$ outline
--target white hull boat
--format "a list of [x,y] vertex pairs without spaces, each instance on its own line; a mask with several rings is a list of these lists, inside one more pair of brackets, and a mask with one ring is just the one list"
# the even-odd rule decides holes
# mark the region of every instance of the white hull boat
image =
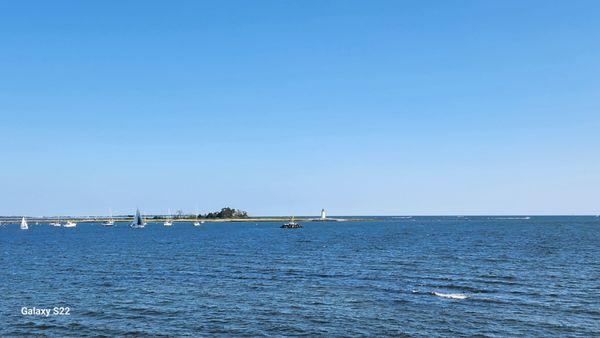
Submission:
[[72,221],[67,221],[63,226],[63,227],[68,228],[73,228],[77,226],[77,223],[76,223]]
[[133,228],[143,228],[145,227],[147,223],[142,219],[139,209],[137,209],[136,212],[136,214],[133,220],[130,224],[130,227]]

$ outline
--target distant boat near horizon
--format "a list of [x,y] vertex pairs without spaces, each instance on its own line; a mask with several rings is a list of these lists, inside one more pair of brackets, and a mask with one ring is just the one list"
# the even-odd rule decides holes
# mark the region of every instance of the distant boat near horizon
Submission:
[[281,228],[293,229],[302,228],[302,226],[294,221],[294,217],[292,216],[291,220],[289,222],[282,225]]
[[22,217],[22,219],[20,225],[20,229],[23,230],[27,230],[29,229],[28,224],[25,218],[26,217]]
[[197,227],[204,223],[204,221],[199,221],[198,218],[198,209],[196,206],[195,215],[194,213],[195,219],[193,223],[193,226]]
[[77,223],[73,221],[69,220],[63,225],[63,227],[68,228],[73,228],[77,226]]
[[172,221],[171,211],[169,210],[167,217],[167,218],[163,224],[165,227],[169,227],[173,225],[173,219]]
[[62,226],[60,222],[60,217],[56,220],[58,221],[52,222],[51,221],[50,225],[56,227],[60,227]]
[[112,212],[110,209],[109,214],[110,214],[109,219],[101,224],[106,227],[111,227],[115,225],[115,223],[112,217]]
[[130,227],[133,228],[143,228],[145,227],[147,223],[142,219],[139,209],[137,209],[136,212],[135,216],[133,220],[130,224]]

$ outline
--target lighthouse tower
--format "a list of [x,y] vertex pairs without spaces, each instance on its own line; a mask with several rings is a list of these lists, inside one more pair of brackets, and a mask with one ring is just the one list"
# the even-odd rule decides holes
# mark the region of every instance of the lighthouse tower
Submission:
[[326,219],[326,214],[325,209],[322,209],[320,218],[323,220]]

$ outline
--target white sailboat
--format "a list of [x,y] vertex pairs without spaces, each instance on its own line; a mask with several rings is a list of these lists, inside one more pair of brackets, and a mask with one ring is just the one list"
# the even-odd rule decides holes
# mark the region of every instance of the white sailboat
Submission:
[[22,217],[22,219],[20,225],[20,229],[23,230],[27,230],[29,229],[28,224],[25,218],[26,217]]
[[147,223],[142,219],[139,209],[137,209],[136,212],[136,214],[133,220],[130,224],[130,227],[133,228],[144,228]]
[[110,217],[106,222],[102,223],[103,226],[110,227],[114,226],[115,223],[112,217],[112,211],[110,210],[109,209]]
[[77,223],[73,221],[69,220],[63,225],[63,227],[68,228],[73,228],[77,226]]
[[169,209],[169,213],[167,217],[167,218],[163,224],[165,227],[169,227],[173,225],[173,221],[171,216],[171,212]]
[[56,222],[51,222],[50,225],[56,227],[61,227],[60,218],[61,217],[59,217]]
[[198,219],[198,208],[196,208],[195,213],[195,221],[193,222],[193,226],[198,227],[196,226],[200,226],[203,222],[204,224],[203,220],[201,223]]

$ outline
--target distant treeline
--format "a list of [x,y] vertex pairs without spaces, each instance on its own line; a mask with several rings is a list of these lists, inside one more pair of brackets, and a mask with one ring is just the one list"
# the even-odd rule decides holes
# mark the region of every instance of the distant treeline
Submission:
[[214,219],[215,218],[223,218],[227,219],[232,218],[247,218],[248,216],[247,212],[242,210],[234,209],[227,207],[226,207],[219,210],[221,211],[209,213],[205,215],[198,215],[199,217],[204,218]]
[[[192,219],[196,218],[215,219],[224,219],[245,218],[249,217],[246,211],[235,209],[228,207],[224,207],[220,211],[212,212],[206,214],[190,215],[183,214],[182,210],[178,210],[174,216],[175,219]],[[160,219],[165,216],[154,216],[153,219]]]

